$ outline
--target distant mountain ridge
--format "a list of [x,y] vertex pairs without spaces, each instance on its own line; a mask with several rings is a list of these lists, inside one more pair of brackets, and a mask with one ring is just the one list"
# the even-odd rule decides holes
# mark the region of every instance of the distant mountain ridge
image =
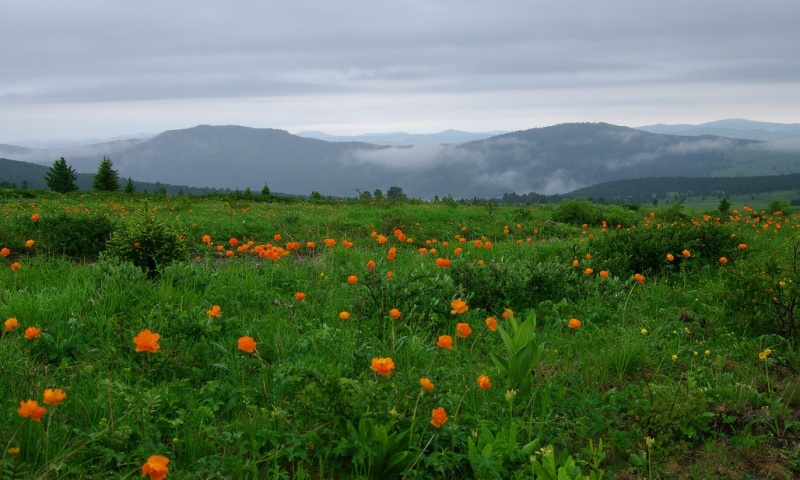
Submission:
[[674,125],[661,124],[637,127],[637,129],[652,133],[689,136],[710,135],[764,141],[779,141],[800,139],[800,123],[788,124],[765,122],[759,122],[741,119],[725,119],[697,125],[682,124]]
[[312,138],[332,142],[346,142],[355,141],[387,146],[404,146],[434,144],[450,144],[461,143],[488,138],[508,132],[497,131],[493,132],[468,132],[451,129],[436,133],[426,134],[412,134],[404,132],[378,133],[370,133],[350,136],[334,135],[316,131],[300,131],[296,135],[307,138]]
[[[78,172],[94,173],[103,155],[110,157],[123,178],[188,186],[260,191],[265,184],[273,191],[304,195],[317,191],[325,195],[352,197],[360,192],[399,186],[411,197],[497,198],[508,192],[557,194],[608,181],[646,177],[681,176],[741,175],[735,169],[746,164],[753,170],[749,175],[800,173],[800,154],[796,151],[772,151],[766,142],[710,136],[689,136],[657,134],[603,123],[571,123],[507,133],[465,143],[449,144],[422,144],[404,147],[382,146],[364,142],[331,142],[293,135],[283,130],[201,125],[193,128],[167,131],[147,140],[127,140],[86,147],[87,155],[63,155]],[[0,148],[0,156],[10,158],[47,153],[38,163],[49,166],[59,155],[59,149],[18,151],[13,156]],[[787,161],[771,164],[774,172],[759,167],[765,161],[779,157]]]

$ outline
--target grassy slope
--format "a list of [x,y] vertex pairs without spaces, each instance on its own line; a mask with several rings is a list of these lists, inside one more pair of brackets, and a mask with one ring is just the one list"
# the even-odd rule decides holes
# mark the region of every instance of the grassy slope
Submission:
[[[591,250],[594,241],[618,234],[593,225],[548,225],[557,206],[491,208],[437,205],[271,204],[189,198],[150,198],[147,204],[185,236],[194,261],[169,267],[152,281],[136,269],[106,261],[75,264],[51,255],[31,214],[48,217],[64,210],[121,221],[140,207],[140,199],[90,195],[5,201],[0,227],[11,254],[0,262],[0,316],[17,318],[22,326],[2,336],[0,438],[22,450],[17,458],[5,455],[0,468],[33,477],[135,476],[147,457],[155,452],[171,459],[169,478],[196,478],[222,474],[232,478],[350,478],[360,475],[384,478],[404,469],[409,477],[507,477],[531,470],[530,454],[552,444],[561,464],[571,454],[588,474],[593,460],[616,478],[658,475],[667,478],[729,478],[741,475],[787,477],[800,473],[797,422],[800,399],[796,342],[774,334],[727,307],[730,295],[741,295],[732,279],[776,252],[788,252],[799,218],[752,221],[757,214],[742,215],[728,223],[748,249],[729,251],[727,266],[693,248],[692,256],[648,274],[643,286]],[[522,320],[529,309],[539,308],[535,344],[545,344],[532,375],[520,386],[499,371],[488,354],[506,355],[498,333],[487,329],[483,320],[492,315],[508,330],[501,315],[507,306]],[[41,424],[22,420],[16,412],[20,400],[40,397],[45,387],[66,389],[64,404],[50,407]],[[242,244],[300,242],[302,247],[275,263],[237,250],[228,240],[234,236]],[[673,228],[666,208],[630,216],[639,229]],[[132,338],[145,327],[162,335],[157,354],[135,353]],[[439,335],[454,335],[457,322],[469,323],[473,333],[447,351],[436,346]],[[393,357],[396,369],[386,378],[369,369],[372,357]],[[237,338],[250,335],[259,343],[255,355],[238,351]],[[445,407],[449,420],[439,429],[430,424],[432,409]],[[464,298],[471,308],[463,315],[451,315],[450,301]],[[30,341],[22,337],[28,325],[42,328],[42,337]],[[430,394],[419,388],[419,377],[429,377],[437,387]],[[480,390],[475,379],[483,373],[491,378],[492,388]],[[470,441],[493,450],[470,455]],[[221,318],[209,317],[206,312],[214,304],[221,306]],[[603,442],[602,452],[588,450],[590,439]],[[566,328],[570,317],[583,321],[578,330]],[[451,259],[451,268],[436,267],[438,257]],[[770,306],[762,291],[746,293]],[[774,351],[766,362],[757,358],[766,347]],[[399,321],[387,316],[392,307],[403,312]],[[387,259],[388,247],[398,248],[396,260]],[[30,250],[22,246],[29,237],[38,241]],[[13,260],[22,263],[18,272],[7,268]],[[325,238],[336,238],[336,247],[325,247]],[[337,318],[342,310],[351,313],[347,322]],[[602,268],[611,272],[606,280],[597,275]],[[208,233],[212,246],[200,241]]]

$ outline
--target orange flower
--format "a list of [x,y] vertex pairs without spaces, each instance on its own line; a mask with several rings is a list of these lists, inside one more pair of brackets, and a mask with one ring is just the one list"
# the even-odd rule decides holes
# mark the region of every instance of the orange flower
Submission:
[[306,243],[306,248],[312,249],[315,248],[316,244],[313,242],[309,241],[307,242]]
[[453,340],[451,336],[447,335],[443,335],[438,338],[437,345],[439,347],[448,350],[452,350],[452,344]]
[[586,268],[584,272],[587,275],[591,275],[593,273],[593,269],[591,268]]
[[355,275],[350,275],[347,280],[347,282],[351,285],[353,285],[357,283],[358,281],[358,277]]
[[399,319],[401,317],[401,313],[399,309],[395,308],[392,308],[389,312],[389,316],[395,319]]
[[21,268],[21,264],[20,263],[15,261],[10,266],[10,267],[12,271],[16,271],[20,269]]
[[456,337],[459,338],[467,338],[472,332],[472,331],[468,323],[457,323],[456,330]]
[[571,329],[577,329],[581,327],[582,323],[579,319],[575,318],[571,318],[568,323],[568,327]]
[[219,305],[214,305],[208,310],[207,311],[207,315],[213,317],[219,318],[221,315],[221,309]]
[[49,405],[59,405],[67,396],[65,392],[60,389],[45,389],[43,395],[44,402]]
[[387,238],[386,237],[382,235],[378,235],[377,238],[377,242],[382,245],[386,243],[387,242]]
[[7,257],[9,256],[11,252],[9,251],[11,250],[6,247],[2,247],[4,248],[0,249],[0,255],[4,256],[2,257]]
[[376,265],[374,261],[373,260],[369,260],[367,263],[366,268],[371,271],[375,269],[376,267]]
[[609,277],[609,273],[607,272],[608,271],[602,270],[599,272],[599,276],[602,278],[606,279]]
[[639,283],[640,284],[644,284],[645,278],[642,274],[638,273],[637,272],[634,276],[635,281]]
[[252,353],[255,349],[257,344],[251,336],[243,336],[238,339],[237,344],[238,349],[247,353]]
[[687,249],[685,249],[682,251],[682,255],[685,257],[689,257],[691,256],[691,252]]
[[327,247],[334,247],[336,244],[336,240],[331,238],[328,238],[324,239],[324,242]]
[[281,234],[277,233],[273,236],[273,240],[276,242],[280,242],[282,238]]
[[738,248],[741,250],[745,250],[747,247],[747,245],[743,243],[742,243],[738,245]]
[[40,218],[40,217],[38,213],[33,213],[30,218],[33,222],[37,222]]
[[352,248],[354,245],[354,243],[347,240],[343,240],[342,243],[345,248]]
[[454,249],[454,255],[460,255],[462,253],[463,249],[460,247],[458,247]]
[[434,385],[430,379],[425,377],[424,377],[420,379],[420,386],[425,390],[429,392],[433,390],[434,389]]
[[163,480],[166,476],[168,472],[168,465],[170,461],[167,457],[156,455],[151,455],[142,467],[142,477],[149,475],[151,480]]
[[[589,253],[588,252],[585,256],[585,257],[587,260],[591,260],[592,259],[592,255]],[[586,228],[585,226],[584,228]]]
[[237,238],[230,238],[228,243],[233,247],[237,245],[238,245],[239,241]]
[[451,261],[449,259],[441,258],[437,258],[435,262],[436,266],[443,267],[448,267],[451,265]]
[[392,280],[394,276],[393,272],[391,271],[387,271],[386,273],[386,277],[388,280]]
[[392,370],[396,367],[392,359],[387,357],[387,358],[376,357],[372,359],[370,368],[377,373],[383,376],[387,376],[391,374]]
[[25,401],[20,401],[20,408],[17,410],[18,414],[24,418],[30,418],[35,421],[40,422],[42,416],[46,413],[46,409],[40,406],[36,400],[29,399]]
[[669,261],[667,262],[672,262],[674,260],[674,256],[670,253],[668,253],[667,255],[666,253],[666,259]]
[[391,247],[389,250],[387,257],[390,261],[394,260],[396,257],[396,247]]
[[467,303],[460,299],[456,299],[451,302],[451,314],[462,314],[467,312],[468,308]]
[[160,348],[158,341],[160,338],[160,334],[151,332],[148,328],[140,332],[133,340],[136,345],[136,352],[145,352],[156,353]]
[[576,269],[579,265],[579,261],[576,259],[574,259],[572,263],[573,267],[576,267]]
[[305,301],[306,297],[306,294],[303,292],[297,292],[294,296],[295,300],[300,301]]
[[41,331],[38,327],[31,326],[26,329],[24,333],[24,337],[27,339],[34,339],[40,337],[41,333]]
[[210,235],[206,234],[207,235],[203,235],[201,239],[202,242],[207,244],[211,242],[211,238]]
[[485,321],[486,326],[492,331],[496,331],[497,327],[497,321],[495,317],[487,317]]
[[19,324],[18,320],[14,317],[9,317],[4,323],[6,332],[10,332],[15,328],[19,326]]
[[31,248],[35,245],[35,241],[32,239],[30,239],[25,242],[26,249],[27,248]]
[[349,320],[350,316],[349,312],[345,311],[343,311],[339,313],[338,318],[341,320]]
[[432,411],[432,418],[430,423],[436,428],[440,428],[447,420],[447,415],[445,410],[442,406]]
[[225,252],[225,256],[227,257],[231,257],[235,255],[235,254],[232,250],[228,250]]
[[727,258],[723,256],[724,257],[720,257],[719,262],[724,265],[728,263],[728,259]]
[[481,375],[477,378],[477,382],[480,388],[485,390],[490,388],[491,387],[491,383],[490,378],[486,375]]
[[508,319],[514,315],[514,311],[510,308],[505,308],[502,314],[502,315],[504,319]]

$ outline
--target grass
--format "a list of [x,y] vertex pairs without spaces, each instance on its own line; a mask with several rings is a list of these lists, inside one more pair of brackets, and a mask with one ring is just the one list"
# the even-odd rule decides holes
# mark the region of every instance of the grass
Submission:
[[[125,478],[140,475],[143,463],[154,453],[170,458],[168,478],[527,478],[550,474],[578,478],[787,478],[800,475],[798,351],[793,319],[799,271],[791,256],[800,217],[772,216],[735,203],[728,219],[689,208],[684,221],[672,219],[669,207],[648,208],[619,230],[596,225],[548,224],[556,207],[496,207],[419,203],[260,203],[214,197],[43,195],[35,200],[8,200],[1,206],[0,243],[10,250],[0,261],[0,320],[13,317],[21,324],[0,337],[0,439],[3,443],[0,478]],[[150,274],[102,254],[99,258],[64,258],[46,240],[47,219],[64,212],[84,218],[109,218],[118,229],[138,208],[150,208],[182,238],[191,256]],[[511,358],[514,352],[484,322],[491,315],[507,330],[506,308],[520,324],[535,310],[537,326],[520,344],[542,346],[528,377],[505,375],[491,357]],[[662,243],[648,245],[662,258],[647,272],[628,271],[628,260],[600,253],[626,228]],[[736,235],[705,235],[706,244],[676,245],[668,242],[700,227]],[[133,337],[146,328],[160,335],[157,353],[136,352]],[[255,246],[296,242],[301,246],[274,260],[258,257]],[[48,412],[38,422],[17,413],[21,400],[36,399]],[[59,405],[44,405],[42,394],[46,388],[62,388],[67,398]],[[396,367],[385,375],[371,369],[373,359],[389,357]],[[252,354],[238,349],[238,338],[250,335],[258,345]],[[430,422],[436,408],[443,408],[448,419],[437,428]],[[465,339],[456,337],[456,323],[468,323],[472,331]],[[470,306],[464,314],[451,314],[455,298]],[[451,351],[436,345],[441,335],[454,337]],[[42,329],[39,338],[24,338],[30,325]],[[424,376],[436,385],[430,393],[419,386]],[[492,379],[489,389],[478,385],[481,374]],[[449,268],[435,265],[437,257],[451,260]],[[581,319],[580,328],[568,328],[570,318]],[[220,306],[220,317],[207,314],[213,305]],[[396,259],[386,258],[390,247],[396,248]],[[642,285],[632,274],[645,273]]]

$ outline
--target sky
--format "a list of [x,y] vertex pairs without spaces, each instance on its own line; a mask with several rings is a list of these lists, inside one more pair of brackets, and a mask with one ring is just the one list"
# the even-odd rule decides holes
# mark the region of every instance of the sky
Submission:
[[524,0],[351,1],[295,0],[291,2],[180,0],[163,1],[53,0],[0,1],[0,144],[29,140],[108,138],[186,128],[202,124],[278,128],[290,131],[316,130],[336,135],[388,132],[431,133],[452,129],[479,132],[522,130],[568,122],[603,122],[632,127],[661,123],[696,124],[728,118],[784,123],[800,123],[800,7],[795,0],[672,0],[668,1]]

